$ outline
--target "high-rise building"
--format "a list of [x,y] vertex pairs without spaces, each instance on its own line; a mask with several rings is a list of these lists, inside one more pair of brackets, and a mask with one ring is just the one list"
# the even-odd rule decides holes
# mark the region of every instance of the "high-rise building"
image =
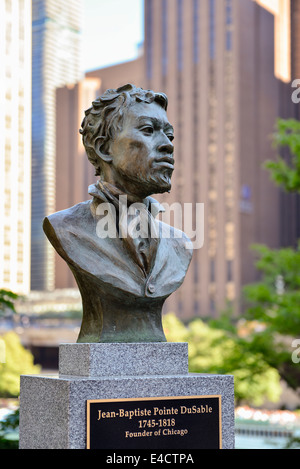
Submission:
[[291,62],[292,58],[291,54],[292,38],[291,34],[292,8],[292,2],[289,0],[253,0],[259,5],[271,13],[274,18],[274,66],[275,68],[274,73],[277,78],[287,83],[291,81]]
[[81,74],[81,0],[62,1],[58,0],[32,0],[32,7],[32,232],[31,255],[31,290],[54,290],[55,263],[53,249],[43,233],[42,227],[43,217],[55,211],[55,182],[56,160],[56,88],[80,81]]
[[[226,307],[226,302],[237,304],[242,286],[257,279],[251,243],[264,243],[273,249],[281,245],[281,217],[285,209],[279,189],[270,181],[269,174],[262,168],[264,161],[274,157],[271,139],[277,117],[291,113],[291,99],[287,97],[286,89],[291,79],[291,20],[288,0],[269,1],[237,0],[145,0],[145,68],[147,87],[166,92],[169,98],[169,118],[175,127],[175,154],[176,166],[173,178],[173,190],[164,200],[191,204],[204,203],[205,216],[204,231],[204,247],[195,251],[187,277],[182,287],[168,300],[168,307],[182,317],[211,316]],[[197,220],[193,211],[194,230]]]
[[[299,46],[295,47],[294,40],[299,34],[296,26],[300,11],[300,0],[296,0],[291,4],[286,0],[145,0],[145,32],[144,55],[136,60],[87,73],[88,78],[97,78],[101,81],[100,92],[131,82],[138,86],[165,92],[169,97],[168,118],[175,128],[175,166],[171,193],[158,196],[159,200],[170,205],[170,222],[192,235],[197,229],[196,247],[202,236],[202,219],[196,217],[196,203],[204,204],[204,246],[194,250],[193,259],[185,281],[178,291],[167,300],[165,310],[175,312],[184,319],[196,316],[213,316],[230,304],[238,309],[242,286],[257,279],[253,253],[250,246],[255,243],[264,243],[273,248],[292,244],[300,233],[294,218],[299,204],[296,199],[285,194],[271,182],[268,172],[262,168],[264,161],[274,157],[271,139],[277,117],[298,117],[299,111],[291,101],[291,79],[297,78],[295,70],[299,70]],[[57,287],[69,287],[74,285],[60,264]],[[65,202],[64,209],[79,200],[74,198]],[[72,168],[76,152],[72,152],[68,165]],[[78,129],[73,126],[73,139]],[[64,99],[71,96],[64,91]],[[180,213],[176,212],[180,202]]]
[[0,4],[0,56],[1,60],[0,75],[0,126],[1,130],[0,145],[0,288],[11,290],[19,294],[25,294],[29,292],[30,286],[30,249],[31,177],[31,2],[26,0],[2,0]]
[[[299,28],[300,22],[300,0],[293,0],[291,5],[292,9],[291,14],[292,22],[291,26],[292,30],[292,80],[296,79],[300,79],[300,26]],[[297,105],[298,117],[300,119],[300,107]]]

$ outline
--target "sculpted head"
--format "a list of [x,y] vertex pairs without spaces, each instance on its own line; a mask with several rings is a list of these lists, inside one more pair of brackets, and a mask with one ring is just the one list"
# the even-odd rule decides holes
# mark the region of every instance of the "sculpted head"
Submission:
[[109,89],[101,96],[95,100],[85,114],[80,130],[88,158],[95,168],[97,176],[115,185],[125,192],[140,197],[144,197],[154,193],[159,193],[170,191],[172,173],[174,169],[173,150],[173,128],[168,121],[166,112],[168,103],[167,96],[163,93],[157,93],[128,84],[117,89]]

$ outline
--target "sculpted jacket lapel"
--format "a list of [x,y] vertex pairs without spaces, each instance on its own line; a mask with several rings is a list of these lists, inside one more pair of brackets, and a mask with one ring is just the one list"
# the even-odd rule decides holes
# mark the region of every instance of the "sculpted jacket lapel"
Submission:
[[154,298],[167,297],[181,285],[191,259],[191,254],[187,253],[184,244],[188,239],[182,232],[182,237],[178,237],[178,231],[159,221],[154,220],[160,233],[160,237],[156,253],[153,262],[151,271],[146,277],[142,270],[129,253],[120,237],[100,239],[97,235],[97,220],[95,216],[95,207],[93,201],[89,200],[70,208],[46,217],[44,224],[44,230],[56,250],[66,261],[74,271],[79,271],[80,275],[93,276],[100,281],[99,288],[101,288],[101,281],[105,285],[111,285],[120,290],[138,297],[148,296]]
[[[116,226],[117,231],[116,235],[120,237],[123,246],[127,252],[142,271],[145,278],[152,269],[156,256],[159,240],[157,228],[155,220],[156,215],[165,209],[154,199],[149,197],[141,202],[131,198],[112,185],[100,180],[97,184],[89,186],[89,194],[93,196],[93,200],[91,208],[94,217],[96,218],[102,203],[108,204],[109,208],[113,207],[115,211],[110,219],[111,225]],[[137,225],[140,225],[138,230]]]

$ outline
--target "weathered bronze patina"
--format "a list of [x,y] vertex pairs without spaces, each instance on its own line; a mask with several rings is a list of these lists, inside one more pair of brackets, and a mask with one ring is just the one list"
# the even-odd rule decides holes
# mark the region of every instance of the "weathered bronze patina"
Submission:
[[141,89],[129,84],[115,90],[108,90],[93,102],[92,107],[87,110],[80,130],[89,161],[94,165],[99,181],[88,188],[92,199],[46,217],[43,226],[46,235],[58,253],[68,264],[75,278],[82,296],[83,316],[78,342],[161,342],[166,341],[162,326],[162,308],[165,301],[182,283],[191,260],[192,252],[189,241],[185,234],[154,218],[163,208],[150,194],[170,192],[172,175],[174,168],[173,150],[173,129],[167,118],[167,98],[165,94]]

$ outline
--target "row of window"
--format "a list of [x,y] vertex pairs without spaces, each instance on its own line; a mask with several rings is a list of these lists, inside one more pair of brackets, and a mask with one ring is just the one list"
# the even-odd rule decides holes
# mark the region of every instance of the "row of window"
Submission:
[[[3,280],[4,284],[12,282],[11,281],[11,272],[8,270],[4,270],[3,273]],[[18,271],[17,274],[17,283],[22,284],[24,280],[24,276],[22,271]]]
[[[147,0],[146,5],[146,55],[147,77],[150,81],[152,77],[153,61],[153,43],[154,33],[156,26],[154,22],[153,0]],[[168,54],[168,0],[162,0],[161,5],[161,16],[162,20],[161,27],[161,54],[162,74],[163,78],[167,74]],[[184,10],[184,4],[183,0],[177,0],[177,19],[176,23],[177,39],[177,66],[179,71],[183,71],[184,61],[183,26]],[[193,60],[195,64],[199,64],[200,46],[199,48],[200,34],[199,28],[200,10],[200,0],[191,0],[193,3],[193,22],[191,26],[191,30],[193,35]],[[209,51],[211,60],[215,58],[216,48],[216,0],[209,0],[209,15],[208,19],[209,25]],[[233,46],[233,15],[232,0],[225,0],[225,14],[225,47],[227,51],[231,51]]]

